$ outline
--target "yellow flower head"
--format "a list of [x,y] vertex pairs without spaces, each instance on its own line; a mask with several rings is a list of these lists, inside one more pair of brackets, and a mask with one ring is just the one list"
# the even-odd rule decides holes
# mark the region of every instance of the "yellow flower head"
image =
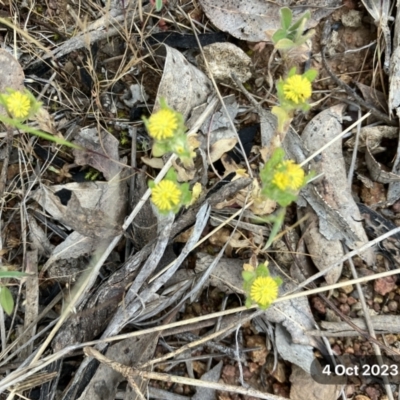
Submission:
[[311,97],[312,91],[311,81],[301,75],[297,74],[287,78],[284,82],[283,87],[284,95],[287,100],[290,100],[297,104],[304,103],[307,99]]
[[25,93],[20,92],[16,91],[6,96],[6,106],[8,111],[14,119],[15,118],[20,119],[24,119],[28,117],[30,113],[31,106],[31,102],[29,96]]
[[163,108],[151,116],[148,121],[147,126],[148,131],[150,136],[157,140],[164,140],[173,137],[178,126],[178,119],[175,112],[172,110],[167,108]]
[[278,165],[277,169],[278,169],[273,178],[272,183],[276,185],[279,189],[283,191],[290,190],[298,190],[304,185],[305,181],[305,177],[304,170],[297,164],[295,164],[293,160],[287,160]]
[[252,300],[261,306],[265,307],[272,303],[278,296],[279,285],[272,277],[268,276],[269,277],[257,277],[252,284],[250,291],[250,296]]
[[170,211],[174,208],[179,204],[181,200],[182,192],[179,187],[175,182],[168,180],[164,179],[152,189],[151,198],[153,202],[158,208],[161,212]]

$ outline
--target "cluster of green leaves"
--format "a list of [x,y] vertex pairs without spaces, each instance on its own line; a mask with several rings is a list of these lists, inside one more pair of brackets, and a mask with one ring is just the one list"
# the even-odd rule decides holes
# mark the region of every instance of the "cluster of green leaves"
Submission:
[[309,30],[307,33],[303,34],[306,24],[308,20],[311,16],[310,11],[306,11],[304,14],[303,13],[297,21],[292,24],[293,14],[291,10],[286,7],[280,9],[281,24],[281,28],[279,29],[273,34],[272,39],[276,49],[288,51],[294,48],[302,45],[309,39],[314,35],[315,31],[314,29]]

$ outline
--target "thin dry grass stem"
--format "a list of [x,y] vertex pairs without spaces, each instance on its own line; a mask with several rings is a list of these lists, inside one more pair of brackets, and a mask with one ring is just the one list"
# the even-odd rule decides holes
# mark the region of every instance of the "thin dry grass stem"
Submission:
[[[127,334],[119,335],[102,340],[91,341],[78,345],[70,346],[54,354],[39,361],[37,356],[31,363],[29,367],[26,367],[19,371],[12,373],[0,382],[0,393],[9,387],[21,381],[55,361],[63,357],[70,352],[85,346],[90,346],[102,343],[107,343],[156,332],[187,325],[210,319],[217,318],[224,315],[235,314],[235,313],[249,311],[247,307],[239,307],[222,311],[186,320],[173,323],[163,326],[159,326]],[[358,283],[361,283],[380,278],[393,275],[400,273],[400,269],[394,270],[376,274],[335,284],[320,288],[305,291],[284,296],[277,299],[275,303],[302,297]],[[358,251],[365,250],[361,248],[351,252],[346,256],[346,260],[350,257],[356,255]],[[369,243],[369,245],[373,245],[388,237],[388,235],[382,235],[377,242],[376,239],[373,244]],[[389,232],[389,236],[400,231],[400,227]],[[310,282],[304,282],[298,286],[308,285]],[[392,350],[391,353],[399,355],[398,351]],[[249,309],[257,309],[256,304]],[[315,279],[315,275],[314,277],[306,281],[311,281]],[[340,260],[338,262],[345,261]]]
[[380,61],[381,59],[381,50],[380,45],[381,41],[378,37],[377,44],[374,54],[373,61],[374,67],[372,77],[372,81],[371,85],[375,87],[376,85],[377,87],[377,82],[375,81],[379,80],[380,81],[380,85],[382,88],[385,98],[389,98],[386,92],[386,88],[385,79],[384,79],[382,66]]
[[[37,362],[60,328],[63,323],[68,317],[75,307],[81,300],[86,292],[91,289],[96,279],[100,269],[109,255],[121,239],[122,235],[117,235],[106,247],[105,243],[99,245],[98,249],[93,256],[92,261],[89,266],[89,271],[82,275],[73,290],[70,300],[63,311],[57,323],[37,352],[30,364],[32,365]],[[128,228],[151,194],[151,190],[149,188],[142,197],[130,215],[126,220],[122,227],[124,231]],[[195,126],[188,132],[188,135],[196,132],[198,128],[206,118],[215,105],[215,101],[211,101],[209,105],[196,122]],[[176,156],[172,155],[154,180],[156,184],[162,180],[172,165],[172,162],[176,160]]]
[[0,17],[0,24],[3,24],[10,28],[14,30],[23,37],[29,42],[34,44],[36,46],[42,50],[49,56],[51,56],[51,52],[45,47],[37,40],[33,38],[33,37],[23,30],[8,20]]
[[[365,320],[368,331],[371,337],[377,340],[377,337],[373,325],[369,311],[361,285],[359,283],[355,283],[356,288],[364,314],[363,316]],[[373,349],[375,354],[378,362],[382,367],[383,363],[381,349],[376,343],[372,343]],[[387,376],[383,376],[385,390],[389,400],[394,400],[393,396]],[[354,279],[358,279],[358,275],[352,259],[353,258],[349,258],[348,263],[349,261],[350,268]]]
[[[133,378],[138,376],[142,378],[168,382],[174,382],[183,385],[188,385],[198,387],[204,387],[206,388],[251,396],[263,399],[274,400],[282,400],[284,398],[270,394],[266,394],[262,392],[252,389],[246,389],[241,387],[199,380],[160,373],[151,372],[140,370],[125,366],[120,364],[119,367],[121,370],[120,372],[126,377],[131,376],[129,377]],[[89,347],[85,347],[84,351],[87,356],[95,357],[98,360],[105,363],[115,369],[115,361],[110,360],[103,356],[101,353],[94,349]],[[140,393],[137,389],[136,393]],[[129,380],[130,384],[131,380]]]
[[[354,172],[356,164],[357,156],[358,153],[359,139],[361,131],[361,124],[360,122],[357,126],[357,130],[356,135],[354,148],[351,162],[348,174],[348,186],[351,192],[351,187],[353,179]],[[360,121],[361,115],[361,110],[359,107],[358,112],[358,117]]]
[[[151,360],[145,363],[140,365],[139,368],[144,369],[150,366],[160,363],[164,362],[172,358],[175,358],[181,354],[182,354],[189,350],[202,345],[206,344],[207,342],[217,338],[233,329],[237,326],[237,322],[228,326],[216,332],[214,332],[201,338],[198,340],[190,342],[176,350],[164,355],[164,356]],[[245,319],[248,320],[248,318]]]
[[141,392],[139,388],[133,378],[135,375],[132,368],[119,363],[104,356],[100,352],[93,348],[85,347],[84,352],[87,356],[96,358],[97,360],[118,372],[124,376],[135,391],[140,400],[145,400],[145,398]]
[[[32,342],[40,337],[45,334],[50,327],[56,322],[54,321],[51,323],[26,342],[22,346],[20,343],[25,336],[39,321],[43,319],[58,302],[62,300],[63,294],[61,291],[41,312],[35,320],[11,343],[7,347],[6,346],[1,354],[0,352],[0,366],[4,366],[23,350],[27,346]],[[18,344],[18,348],[6,358],[4,357],[14,349]]]
[[57,376],[58,372],[54,371],[55,372],[48,372],[50,373],[42,372],[41,372],[27,379],[22,383],[17,385],[13,390],[13,392],[14,392],[23,398],[26,398],[19,394],[18,393],[18,392],[22,392],[30,389],[36,387],[43,385],[43,384],[52,380]]

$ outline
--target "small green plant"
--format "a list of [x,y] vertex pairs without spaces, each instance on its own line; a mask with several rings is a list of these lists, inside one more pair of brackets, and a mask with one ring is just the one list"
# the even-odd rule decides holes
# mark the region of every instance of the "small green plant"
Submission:
[[296,68],[294,67],[290,70],[286,79],[279,79],[276,85],[277,89],[278,106],[274,106],[271,111],[278,118],[278,133],[286,133],[289,125],[296,111],[307,111],[311,108],[308,102],[312,94],[312,86],[311,84],[317,75],[317,71],[312,69],[307,71],[301,75],[296,73]]
[[279,287],[282,283],[282,280],[278,277],[272,278],[268,269],[268,263],[264,264],[260,264],[256,269],[249,264],[245,264],[242,274],[243,280],[244,280],[243,287],[246,293],[246,302],[245,304],[248,308],[255,303],[262,309],[267,309],[278,297],[279,291]]
[[[7,314],[10,316],[14,308],[14,301],[11,292],[6,285],[0,283],[0,305]],[[0,279],[20,279],[29,275],[25,273],[17,271],[10,271],[2,270],[0,273]]]
[[149,182],[149,186],[152,191],[151,195],[151,199],[153,203],[158,209],[161,214],[167,214],[171,212],[177,213],[181,207],[181,206],[190,204],[192,199],[192,195],[189,189],[189,183],[178,184],[177,179],[177,175],[175,170],[171,168],[166,175],[164,179],[157,184],[152,181]]
[[260,172],[260,176],[262,184],[262,188],[261,193],[268,198],[277,202],[280,206],[285,207],[297,199],[298,192],[303,188],[312,177],[312,174],[305,175],[304,170],[292,160],[284,160],[285,154],[284,150],[281,148],[277,148],[274,152],[272,156],[264,166]]
[[[152,150],[154,156],[159,157],[169,152],[173,152],[180,160],[185,167],[189,168],[193,167],[193,160],[195,156],[194,148],[187,135],[182,114],[169,107],[165,99],[160,98],[160,109],[148,118],[143,118],[146,127],[149,134],[154,139]],[[151,196],[152,203],[157,207],[161,214],[167,214],[170,212],[177,213],[183,204],[187,206],[191,203],[192,197],[188,183],[178,184],[176,171],[171,168],[164,179],[156,185],[153,180],[148,183],[152,191]]]
[[276,31],[271,37],[276,49],[288,51],[301,46],[314,35],[315,31],[314,29],[308,30],[308,32],[303,35],[307,21],[311,16],[310,11],[306,11],[297,21],[292,24],[293,14],[289,8],[285,7],[280,9],[281,24],[281,28]]
[[273,200],[282,207],[278,212],[265,218],[265,222],[274,223],[268,240],[264,248],[264,250],[270,246],[283,223],[287,206],[297,199],[299,191],[311,180],[314,174],[312,173],[305,175],[304,171],[301,166],[297,164],[292,160],[285,160],[285,151],[281,148],[277,148],[260,172],[261,186],[261,195],[271,200]]
[[7,89],[5,93],[0,94],[0,104],[6,109],[8,116],[0,115],[0,122],[3,122],[4,124],[53,142],[80,150],[83,150],[83,148],[59,137],[43,132],[30,126],[25,123],[26,120],[34,118],[42,106],[42,103],[37,101],[33,95],[27,90],[19,91],[11,89]]
[[143,118],[146,127],[149,134],[154,140],[152,150],[154,157],[160,157],[169,152],[175,153],[185,167],[192,167],[195,154],[186,134],[186,129],[182,114],[175,111],[167,105],[165,99],[161,98],[160,101],[160,110],[151,115],[149,119]]

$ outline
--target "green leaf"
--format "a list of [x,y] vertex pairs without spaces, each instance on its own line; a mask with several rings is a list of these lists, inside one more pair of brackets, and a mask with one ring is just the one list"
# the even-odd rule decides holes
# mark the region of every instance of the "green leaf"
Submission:
[[[302,16],[300,16],[298,20],[290,27],[290,31],[292,32],[298,30],[301,25],[306,23],[307,21],[311,16],[311,15],[310,11],[306,11]],[[301,34],[303,31],[304,30],[301,30]]]
[[286,210],[287,209],[283,208],[278,211],[276,218],[277,217],[271,231],[270,236],[263,250],[265,251],[265,250],[269,248],[280,229],[283,223]]
[[285,152],[283,148],[279,147],[280,148],[276,148],[271,157],[271,163],[273,163],[275,165],[283,161],[283,160],[285,156]]
[[161,10],[163,6],[162,0],[156,0],[155,7],[156,5],[156,10],[157,12],[161,11]]
[[266,277],[270,276],[270,273],[267,266],[264,264],[260,264],[256,269],[256,273],[257,277]]
[[30,275],[23,272],[15,271],[0,271],[0,279],[3,278],[10,278],[19,279],[26,276],[28,276]]
[[251,271],[242,271],[242,277],[245,282],[249,282],[253,280],[255,276],[255,273]]
[[305,28],[307,21],[308,20],[304,19],[301,22],[301,23],[295,32],[294,41],[297,45],[297,43],[301,44],[301,39],[305,30]]
[[275,277],[274,280],[278,286],[282,285],[283,281],[280,277]]
[[296,44],[300,46],[301,45],[305,43],[315,34],[315,30],[314,29],[310,29],[307,33],[298,38],[297,37]]
[[190,203],[192,199],[192,194],[189,188],[189,184],[188,183],[184,183],[180,185],[180,188],[182,192],[181,203],[185,205],[191,204]]
[[287,37],[287,33],[286,31],[282,29],[278,29],[273,35],[271,39],[274,44],[275,44],[281,40]]
[[174,168],[170,168],[166,174],[165,177],[165,179],[172,181],[176,183],[177,181],[177,174]]
[[279,50],[288,50],[294,47],[295,45],[295,44],[292,40],[285,38],[284,38],[280,40],[275,44],[275,48]]
[[271,109],[272,114],[276,116],[278,120],[278,126],[277,128],[279,132],[284,132],[285,125],[290,122],[290,118],[289,114],[281,107],[275,106]]
[[1,306],[8,315],[11,315],[12,312],[14,307],[14,301],[12,295],[10,291],[7,287],[3,286],[0,289],[0,304]]
[[288,77],[291,77],[297,74],[297,69],[296,67],[292,67],[289,72],[288,75]]
[[157,141],[156,140],[153,144],[152,151],[154,157],[160,157],[169,151],[169,146],[167,146]]
[[252,298],[248,297],[245,302],[245,306],[248,308],[250,308],[252,305],[253,304],[251,299]]
[[283,90],[284,85],[284,81],[282,79],[278,79],[280,80],[276,83],[277,95],[279,101],[281,104],[284,100],[285,99],[284,94],[284,88]]
[[314,69],[309,69],[303,74],[303,78],[304,77],[311,82],[313,82],[316,77],[317,77],[318,73],[318,71]]
[[281,21],[281,25],[284,30],[286,30],[289,28],[292,21],[292,12],[289,8],[285,7],[284,7],[280,9]]

